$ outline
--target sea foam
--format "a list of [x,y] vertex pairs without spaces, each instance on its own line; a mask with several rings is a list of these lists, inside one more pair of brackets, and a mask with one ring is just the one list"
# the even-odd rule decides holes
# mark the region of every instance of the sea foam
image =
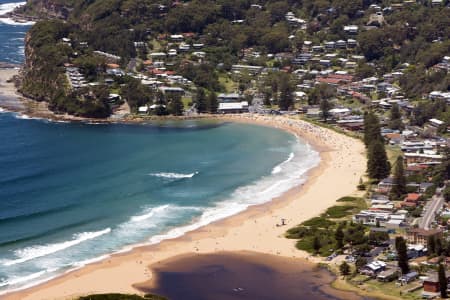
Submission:
[[[318,153],[312,150],[309,145],[303,145],[299,143],[294,146],[287,159],[273,168],[271,174],[263,177],[251,184],[236,189],[228,198],[221,201],[210,207],[179,206],[174,204],[166,204],[158,206],[143,208],[142,212],[132,216],[125,222],[112,229],[108,228],[101,231],[80,233],[73,236],[72,240],[60,243],[28,247],[14,252],[17,258],[9,261],[3,261],[3,266],[9,266],[51,254],[74,246],[87,240],[96,238],[109,233],[111,238],[125,242],[131,235],[143,233],[159,232],[142,244],[156,244],[164,240],[176,238],[213,222],[236,214],[243,211],[250,206],[267,202],[283,193],[293,186],[300,184],[306,180],[305,174],[310,169],[318,164],[320,160]],[[20,285],[22,289],[24,284],[31,286],[39,282],[43,282],[54,277],[45,270],[18,278],[11,277],[0,283],[0,286],[15,286]],[[183,215],[192,217],[192,211],[197,211],[196,217],[188,224],[161,232],[158,227],[165,227],[172,223],[174,219],[182,218]],[[193,178],[198,172],[186,174],[162,172],[149,174],[156,177],[171,179]],[[107,254],[71,263],[68,267],[70,271],[106,258],[111,254]],[[133,246],[129,245],[121,250],[114,251],[117,253],[129,251]]]
[[295,154],[292,152],[291,152],[288,158],[289,159],[287,159],[278,165],[274,167],[271,173],[274,174],[280,173],[282,170],[283,165],[287,164],[289,162],[294,158]]
[[[17,8],[26,4],[26,2],[17,2],[15,3],[10,3],[0,4],[0,16],[2,16],[13,11]],[[18,22],[10,18],[2,17],[0,17],[0,23],[3,23],[8,25],[19,26],[28,26],[33,25],[36,23],[32,21],[28,21]]]
[[235,190],[229,199],[219,202],[213,207],[206,208],[200,217],[190,224],[172,229],[165,233],[153,236],[149,240],[149,244],[157,244],[164,240],[177,238],[189,232],[214,222],[231,216],[243,211],[249,207],[267,202],[281,195],[286,191],[296,185],[303,183],[306,179],[305,175],[307,171],[316,166],[320,161],[320,157],[318,153],[312,149],[309,144],[302,146],[298,143],[294,148],[294,152],[289,155],[288,159],[278,166],[277,172],[272,172],[272,174],[261,179],[250,185],[241,187]]
[[93,239],[109,233],[111,232],[111,228],[107,228],[101,231],[91,232],[87,232],[79,233],[74,235],[72,240],[63,242],[44,245],[37,245],[28,247],[14,251],[17,258],[12,260],[6,260],[1,262],[5,266],[10,266],[21,263],[41,257],[49,255],[77,245],[85,241]]
[[149,175],[151,176],[163,178],[172,179],[180,179],[191,178],[200,173],[198,172],[196,172],[187,174],[177,173],[165,172],[161,172],[159,173],[150,173]]
[[16,2],[12,3],[8,3],[0,4],[0,16],[11,12],[14,11],[15,8],[22,6],[26,4],[26,2]]

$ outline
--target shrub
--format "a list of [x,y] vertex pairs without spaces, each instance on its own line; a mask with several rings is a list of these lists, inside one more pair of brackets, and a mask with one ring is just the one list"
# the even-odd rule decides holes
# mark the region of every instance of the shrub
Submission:
[[352,210],[356,207],[352,205],[344,205],[342,206],[333,206],[327,209],[325,213],[325,214],[327,217],[336,218],[342,218],[350,214],[351,214],[351,210]]
[[326,228],[334,225],[336,223],[323,217],[315,217],[313,218],[308,220],[302,223],[303,226],[314,227],[322,228]]

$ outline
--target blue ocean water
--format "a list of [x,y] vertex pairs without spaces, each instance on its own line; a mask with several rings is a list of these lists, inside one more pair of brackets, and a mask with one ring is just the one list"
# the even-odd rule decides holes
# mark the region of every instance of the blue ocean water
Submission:
[[[172,238],[211,222],[240,212],[250,205],[266,202],[302,181],[306,171],[318,162],[319,156],[308,145],[298,140],[292,135],[276,129],[244,124],[185,121],[181,122],[167,122],[156,125],[125,125],[115,124],[103,125],[51,122],[5,112],[0,110],[0,295],[6,291],[33,285],[116,252],[141,243],[153,244],[167,238]],[[23,38],[28,27],[0,20],[0,61],[20,62],[24,59],[21,50]]]
[[243,210],[250,205],[268,201],[300,181],[305,171],[318,162],[317,153],[288,133],[275,129],[258,126],[230,123],[200,123],[192,121],[154,125],[97,125],[48,122],[44,120],[25,119],[9,113],[2,113],[0,120],[0,290],[8,290],[26,285],[83,265],[90,261],[137,243],[156,243],[164,239],[179,236],[188,231]]
[[[24,37],[27,31],[30,27],[30,25],[25,25],[6,18],[0,18],[0,61],[12,63],[21,63],[24,58]],[[0,16],[10,11],[15,7],[20,4],[26,3],[22,1],[0,0]]]

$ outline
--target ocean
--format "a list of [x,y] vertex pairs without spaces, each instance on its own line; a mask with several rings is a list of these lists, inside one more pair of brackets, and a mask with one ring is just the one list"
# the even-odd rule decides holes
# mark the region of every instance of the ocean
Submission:
[[[130,250],[133,245],[157,243],[165,239],[180,236],[191,230],[242,211],[251,205],[266,202],[305,180],[305,172],[319,162],[319,155],[307,144],[288,133],[277,129],[245,124],[205,121],[169,121],[158,124],[135,125],[115,124],[89,124],[54,122],[0,110],[0,295],[8,291],[34,285],[117,252]],[[29,26],[16,24],[10,20],[0,18],[0,61],[19,63],[23,61],[23,38]],[[13,5],[0,0],[0,11],[10,9]]]
[[[5,62],[14,63],[18,64],[23,62],[24,56],[24,38],[27,31],[32,23],[17,23],[10,19],[6,18],[0,18],[0,61]],[[16,7],[25,3],[20,1],[0,0],[0,16],[6,13],[12,11]]]

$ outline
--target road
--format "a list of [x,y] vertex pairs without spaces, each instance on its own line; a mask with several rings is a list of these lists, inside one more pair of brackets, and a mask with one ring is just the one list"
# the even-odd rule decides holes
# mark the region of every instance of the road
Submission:
[[419,228],[422,228],[426,230],[430,229],[430,226],[431,222],[435,220],[436,212],[442,207],[444,200],[444,199],[440,193],[438,194],[440,195],[435,195],[433,196],[431,201],[425,206],[426,210],[426,211],[419,223]]

